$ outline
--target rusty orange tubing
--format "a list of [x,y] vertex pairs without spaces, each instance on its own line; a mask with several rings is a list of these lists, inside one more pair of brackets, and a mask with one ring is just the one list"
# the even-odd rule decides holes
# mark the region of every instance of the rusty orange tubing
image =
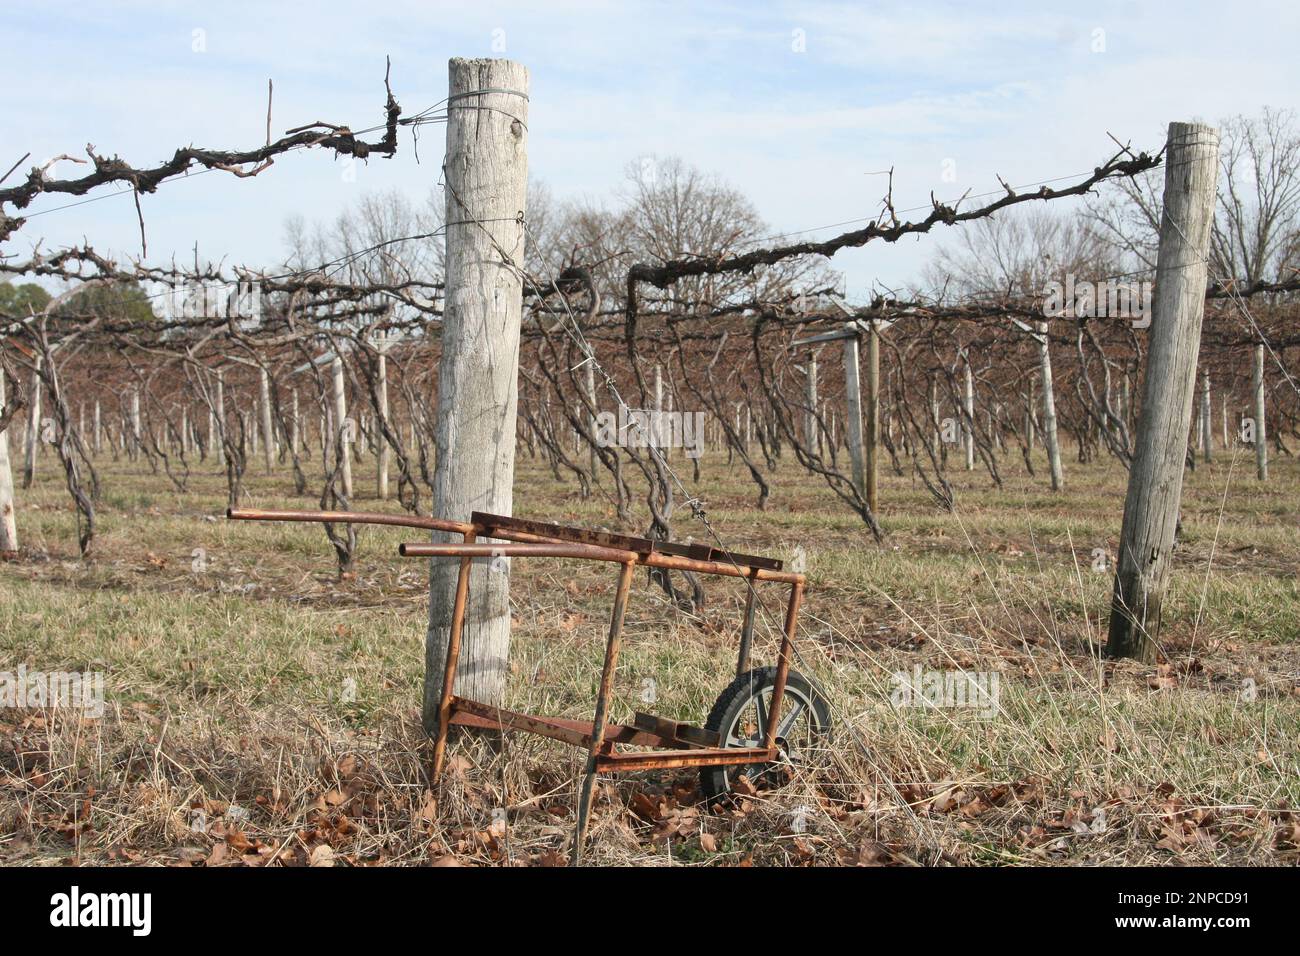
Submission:
[[[754,567],[722,561],[693,559],[659,552],[637,553],[595,545],[567,543],[563,546],[594,549],[585,554],[555,555],[563,557],[580,557],[617,563],[625,563],[629,554],[635,555],[635,563],[642,566],[699,573],[802,585],[806,581],[804,574]],[[323,523],[368,524],[418,528],[464,535],[483,531],[472,524],[434,517],[367,512],[241,509],[227,509],[227,517],[234,520],[299,521]],[[499,529],[491,536],[495,539],[523,543],[559,544],[553,539],[527,532]],[[413,546],[407,546],[409,550],[401,551],[405,556],[440,556],[432,552],[415,551]],[[543,556],[535,551],[530,556]]]
[[[456,587],[452,620],[449,628],[447,649],[444,665],[444,673],[438,712],[438,728],[433,757],[433,781],[439,780],[443,768],[451,714],[451,704],[463,632],[472,559],[467,555],[461,560]],[[464,546],[472,545],[475,536],[472,530],[464,535]]]
[[634,552],[578,543],[512,543],[508,544],[468,543],[464,544],[419,542],[399,544],[399,555],[406,557],[530,557],[575,558],[608,561],[618,563],[635,563],[638,555]]
[[780,720],[780,709],[782,704],[790,666],[793,642],[796,635],[798,614],[801,606],[804,588],[802,584],[796,584],[792,586],[786,614],[784,634],[780,648],[767,726],[765,730],[765,746],[770,750],[776,746],[776,734]]
[[598,759],[605,744],[606,724],[622,640],[622,632],[635,561],[626,559],[622,565],[610,622],[606,651],[595,707],[586,772],[578,801],[576,825],[571,860],[574,865],[580,865],[589,822],[595,782],[598,771]]
[[286,521],[351,524],[368,524],[420,528],[464,535],[473,533],[476,529],[470,524],[429,516],[364,512],[286,510],[239,508],[227,508],[226,518],[233,520]]

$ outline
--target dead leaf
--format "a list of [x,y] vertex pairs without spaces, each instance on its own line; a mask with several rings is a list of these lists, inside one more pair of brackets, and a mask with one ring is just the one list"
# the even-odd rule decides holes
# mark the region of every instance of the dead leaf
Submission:
[[432,823],[437,819],[437,802],[436,798],[431,791],[426,789],[424,792],[422,805],[416,815],[416,819],[421,822]]
[[310,866],[315,867],[333,867],[335,864],[335,854],[333,848],[326,844],[321,844],[313,849],[310,854]]

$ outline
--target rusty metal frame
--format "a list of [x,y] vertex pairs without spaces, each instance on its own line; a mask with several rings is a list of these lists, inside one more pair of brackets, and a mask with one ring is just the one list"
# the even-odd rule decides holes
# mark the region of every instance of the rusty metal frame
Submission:
[[[777,759],[776,735],[804,588],[805,575],[783,570],[780,560],[723,551],[704,545],[685,545],[476,512],[468,523],[433,517],[362,512],[227,509],[228,519],[382,525],[418,528],[462,536],[460,543],[402,543],[398,553],[405,557],[458,558],[460,563],[443,673],[432,774],[436,782],[444,768],[449,727],[453,725],[527,732],[587,749],[588,754],[579,800],[572,856],[579,863],[588,828],[595,781],[598,773],[762,763]],[[729,748],[710,741],[702,730],[640,713],[634,725],[607,723],[633,571],[638,566],[744,578],[747,589],[736,674],[748,671],[754,629],[755,585],[763,581],[789,585],[790,589],[763,747]],[[456,696],[454,688],[469,592],[470,572],[474,559],[499,556],[577,559],[620,564],[620,569],[592,721],[524,714]],[[620,752],[618,745],[658,749]],[[482,538],[508,543],[485,543]]]

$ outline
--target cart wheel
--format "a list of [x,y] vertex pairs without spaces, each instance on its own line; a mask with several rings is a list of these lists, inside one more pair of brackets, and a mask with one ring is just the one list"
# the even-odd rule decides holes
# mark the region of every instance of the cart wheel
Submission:
[[[821,692],[805,675],[789,670],[777,730],[778,761],[774,763],[701,767],[700,786],[706,801],[711,804],[731,792],[738,776],[745,776],[758,789],[773,789],[786,783],[794,770],[810,760],[819,742],[830,730],[829,705]],[[761,747],[776,679],[776,667],[755,668],[736,677],[717,699],[706,721],[706,729],[719,732],[723,747]]]

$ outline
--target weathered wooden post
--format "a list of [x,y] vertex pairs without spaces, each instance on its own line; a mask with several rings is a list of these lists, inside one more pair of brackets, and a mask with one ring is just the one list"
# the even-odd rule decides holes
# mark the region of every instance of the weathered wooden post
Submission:
[[269,373],[265,367],[260,367],[260,425],[262,434],[265,468],[268,475],[272,473],[277,452],[277,446],[273,423]]
[[975,420],[973,371],[970,360],[969,351],[965,349],[963,356],[965,376],[964,386],[964,406],[965,420],[964,425],[965,443],[965,470],[970,471],[974,469],[975,461],[975,441],[974,434]]
[[1200,419],[1202,432],[1200,436],[1204,462],[1208,464],[1212,462],[1213,452],[1213,428],[1211,385],[1208,370],[1202,376]]
[[[0,552],[12,552],[17,550],[18,544],[16,525],[14,487],[9,451],[8,428],[0,432]],[[4,409],[6,403],[5,382],[5,373],[0,369],[0,410]]]
[[226,437],[227,415],[225,402],[224,371],[219,369],[216,374],[216,397],[217,419],[217,433],[219,442],[224,442]]
[[[522,311],[522,266],[524,262],[527,169],[528,73],[524,65],[501,59],[455,59],[450,60],[445,159],[445,304],[437,394],[433,511],[443,517],[467,522],[473,510],[511,514],[518,393],[518,356]],[[510,643],[509,560],[503,558],[473,563],[454,693],[489,703],[500,702],[505,688]],[[455,562],[434,560],[431,566],[423,715],[425,730],[436,731],[446,648],[459,570]]]
[[94,403],[94,410],[93,414],[94,428],[93,449],[96,456],[100,454],[102,449],[103,431],[102,420],[101,403],[98,397]]
[[654,413],[650,436],[650,440],[653,447],[660,449],[666,459],[671,456],[671,449],[665,447],[665,442],[663,438],[664,394],[662,375],[662,367],[657,363],[654,370]]
[[333,422],[334,452],[336,459],[341,463],[340,490],[341,495],[350,501],[353,493],[351,443],[355,438],[352,425],[347,418],[347,410],[343,363],[340,356],[336,355],[331,360],[331,372],[333,407],[334,418]]
[[868,352],[867,365],[867,404],[865,420],[865,441],[864,456],[865,478],[865,496],[872,515],[878,515],[878,495],[877,491],[879,464],[880,415],[879,362],[879,327],[872,321],[867,339]]
[[584,387],[587,400],[592,412],[588,416],[588,426],[594,442],[589,446],[589,469],[593,485],[596,481],[598,458],[597,451],[594,441],[597,431],[596,417],[597,413],[597,396],[594,369],[596,364],[594,358],[585,363],[584,370]]
[[1042,387],[1042,418],[1040,423],[1043,443],[1048,456],[1051,486],[1053,491],[1059,491],[1063,485],[1063,473],[1058,435],[1057,420],[1050,350],[1049,325],[1047,321],[1038,322],[1037,334],[1040,356],[1040,375]]
[[1028,390],[1026,394],[1025,417],[1024,431],[1027,449],[1032,454],[1035,444],[1035,420],[1033,411],[1035,386],[1031,376],[1028,385]]
[[932,376],[929,381],[929,407],[932,427],[932,438],[931,443],[934,454],[938,456],[942,451],[943,447],[941,428],[940,409],[937,390],[937,382]]
[[792,346],[818,345],[837,340],[842,340],[845,390],[845,414],[844,437],[850,460],[852,481],[872,513],[876,513],[877,446],[879,437],[879,398],[878,381],[879,373],[878,330],[873,322],[866,330],[868,347],[867,400],[864,411],[861,390],[860,352],[860,337],[865,327],[862,322],[854,321],[846,324],[843,330],[821,334],[792,341]]
[[143,451],[143,437],[141,415],[139,386],[135,386],[131,393],[130,416],[132,460],[136,459]]
[[250,441],[250,450],[253,457],[258,454],[261,446],[259,438],[260,430],[258,407],[258,400],[254,398],[248,413],[241,412],[241,421]]
[[389,496],[390,447],[382,428],[377,427],[381,421],[384,427],[390,427],[387,373],[387,365],[385,348],[382,343],[378,351],[376,366],[377,417],[376,426],[376,441],[378,442],[376,468],[377,493],[379,500],[387,500]]
[[25,436],[25,453],[22,486],[25,490],[31,488],[34,481],[36,461],[39,449],[42,382],[39,372],[42,362],[42,357],[38,355],[35,360],[35,367],[32,373],[29,390],[27,426]]
[[1219,137],[1216,128],[1195,123],[1171,123],[1168,134],[1162,219],[1143,398],[1123,517],[1110,617],[1107,656],[1154,661],[1178,515],[1192,411],[1206,287],[1208,246],[1215,208]]
[[806,367],[806,401],[808,409],[806,417],[805,434],[805,441],[810,455],[820,456],[820,433],[817,417],[818,377],[817,356],[814,350],[809,356]]
[[1254,350],[1252,376],[1254,437],[1257,473],[1257,479],[1265,482],[1268,478],[1268,455],[1265,420],[1264,343],[1258,343]]
[[843,354],[846,402],[845,437],[851,465],[853,482],[860,494],[866,497],[867,484],[864,445],[863,413],[860,380],[859,338],[856,333],[843,338]]

